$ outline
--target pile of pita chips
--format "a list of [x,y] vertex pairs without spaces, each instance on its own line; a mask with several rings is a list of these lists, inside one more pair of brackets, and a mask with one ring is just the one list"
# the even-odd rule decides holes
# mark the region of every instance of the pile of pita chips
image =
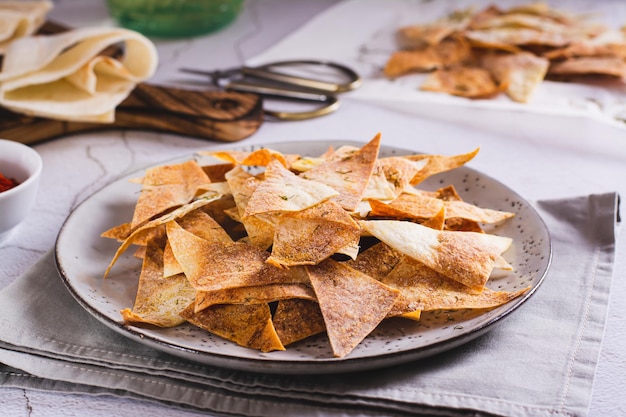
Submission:
[[87,27],[54,34],[35,34],[43,23],[52,3],[48,1],[2,1],[0,5],[0,53],[2,60],[0,75],[0,106],[18,113],[34,116],[67,121],[110,123],[115,120],[115,109],[131,92],[137,84],[150,78],[156,70],[158,58],[154,44],[144,36],[134,31],[122,28]]
[[485,233],[483,225],[505,222],[513,213],[478,207],[462,200],[451,184],[435,191],[423,191],[417,186],[430,176],[462,166],[475,156],[479,149],[460,155],[415,155],[379,157],[380,134],[361,147],[343,146],[315,156],[286,155],[273,150],[200,152],[196,160],[148,169],[143,178],[132,180],[142,188],[131,220],[103,232],[103,237],[117,239],[121,244],[104,276],[108,274],[120,254],[135,244],[135,255],[143,260],[135,302],[120,313],[127,325],[173,327],[186,322],[239,345],[265,352],[284,350],[287,345],[324,332],[335,357],[345,357],[385,320],[419,320],[423,311],[475,309],[481,311],[497,307],[523,294],[527,289],[513,292],[495,291],[486,286],[494,270],[512,270],[502,255],[513,243],[510,238]]
[[441,92],[469,98],[489,98],[505,93],[511,100],[522,103],[528,102],[539,85],[546,79],[565,81],[583,81],[587,78],[600,77],[623,81],[626,77],[626,35],[623,30],[616,30],[589,21],[583,16],[578,16],[554,9],[542,2],[534,2],[505,10],[493,5],[477,11],[467,10],[456,12],[449,16],[427,24],[402,27],[397,32],[399,50],[391,55],[384,68],[385,75],[391,79],[413,73],[429,73],[421,88],[426,91]]

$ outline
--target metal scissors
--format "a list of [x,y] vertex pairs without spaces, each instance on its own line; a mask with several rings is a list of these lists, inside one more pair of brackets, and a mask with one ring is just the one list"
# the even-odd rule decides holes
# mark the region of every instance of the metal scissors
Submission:
[[[258,66],[243,66],[230,69],[209,71],[185,68],[181,69],[182,72],[199,75],[206,76],[214,86],[227,90],[257,94],[269,99],[307,102],[317,104],[313,110],[299,111],[280,111],[264,109],[266,115],[273,118],[283,120],[300,120],[313,118],[328,114],[336,110],[340,105],[337,94],[350,91],[360,86],[362,82],[360,76],[353,70],[348,67],[334,62],[318,60],[290,60],[274,62]],[[308,76],[300,76],[303,72]],[[314,76],[310,77],[311,72]]]

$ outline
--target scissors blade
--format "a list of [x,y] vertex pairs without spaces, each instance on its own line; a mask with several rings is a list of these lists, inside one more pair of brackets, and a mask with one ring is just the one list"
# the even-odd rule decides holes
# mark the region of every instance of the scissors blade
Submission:
[[289,88],[282,85],[278,86],[273,86],[267,83],[263,84],[244,80],[236,80],[228,83],[224,86],[225,89],[233,91],[253,93],[265,96],[269,96],[277,98],[290,99],[303,101],[322,102],[328,102],[331,95],[321,91],[300,89],[294,88]]

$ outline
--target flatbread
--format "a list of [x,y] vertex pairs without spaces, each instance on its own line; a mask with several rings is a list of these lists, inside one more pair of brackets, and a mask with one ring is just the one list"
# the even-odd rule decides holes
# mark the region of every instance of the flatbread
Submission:
[[[23,37],[11,42],[6,49],[0,74],[0,105],[17,112],[35,116],[64,120],[109,123],[115,121],[115,107],[126,98],[139,82],[145,81],[154,74],[158,61],[157,51],[153,43],[142,34],[123,28],[89,27],[69,31],[58,34]],[[106,47],[123,43],[124,56],[119,60],[100,54]]]
[[5,53],[8,46],[14,41],[19,38],[29,36],[36,32],[43,24],[49,11],[53,8],[53,3],[47,0],[39,1],[9,1],[5,0],[0,3],[0,55]]

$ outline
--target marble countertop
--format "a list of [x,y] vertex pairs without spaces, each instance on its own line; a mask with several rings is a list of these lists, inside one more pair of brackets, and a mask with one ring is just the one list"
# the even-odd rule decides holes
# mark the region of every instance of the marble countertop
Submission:
[[[384,143],[430,153],[455,154],[481,147],[481,155],[472,162],[472,167],[500,180],[530,200],[616,191],[626,196],[626,130],[584,119],[536,120],[522,114],[507,115],[507,125],[489,126],[479,117],[449,123],[441,116],[430,118],[378,106],[369,102],[346,99],[336,113],[312,120],[293,122],[266,121],[254,135],[244,141],[248,144],[319,139],[345,139],[365,141],[382,131]],[[0,244],[0,288],[9,285],[54,246],[57,233],[73,208],[91,194],[123,173],[201,148],[215,146],[215,142],[168,134],[140,131],[107,131],[65,137],[35,145],[45,164],[36,207],[10,240]],[[235,23],[218,33],[197,38],[173,41],[156,41],[161,64],[152,82],[170,84],[180,81],[179,67],[222,68],[240,64],[265,50],[302,25],[317,13],[334,4],[336,0],[318,0],[306,2],[287,2],[278,0],[250,1]],[[626,235],[622,232],[619,237],[609,315],[594,387],[589,416],[626,415],[626,402],[621,392],[626,383],[626,313],[621,303],[626,297]],[[99,397],[41,392],[2,388],[0,394],[1,414],[9,416],[100,416],[123,415],[180,416],[207,415],[174,409],[151,403],[103,396]],[[104,1],[57,0],[50,17],[60,22],[75,25],[111,24]],[[567,141],[567,129],[575,129],[585,142]]]

